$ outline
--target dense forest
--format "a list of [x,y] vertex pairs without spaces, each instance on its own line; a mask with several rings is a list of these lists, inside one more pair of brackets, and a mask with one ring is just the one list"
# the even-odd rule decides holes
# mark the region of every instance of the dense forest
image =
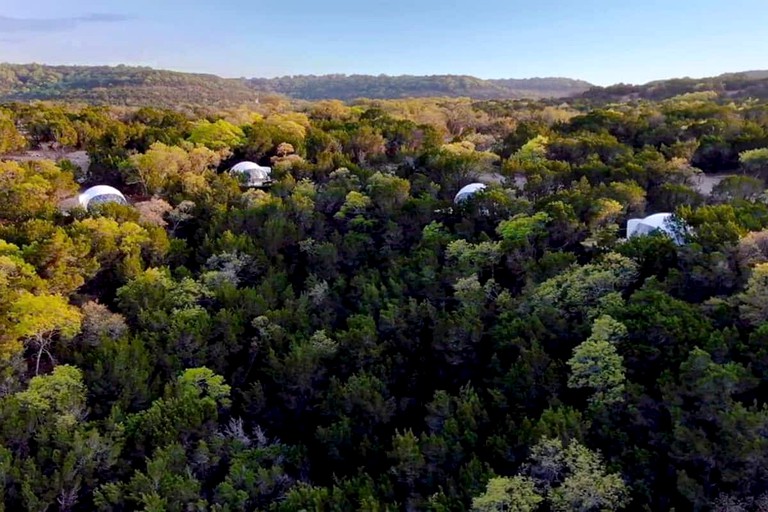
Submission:
[[591,85],[585,81],[562,78],[546,78],[485,80],[468,76],[441,75],[437,76],[377,76],[355,75],[293,76],[268,79],[227,79],[212,75],[175,72],[144,67],[116,66],[63,66],[0,64],[0,101],[56,100],[77,101],[95,104],[174,107],[180,104],[231,106],[255,101],[266,94],[276,94],[304,100],[369,98],[378,99],[415,97],[468,97],[480,99],[501,98],[541,98],[573,96],[588,90]]
[[[174,110],[13,102],[0,107],[0,250],[0,511],[272,511],[411,510],[542,511],[683,510],[756,511],[768,508],[768,198],[768,102],[729,99],[715,91],[697,91],[662,100],[610,104],[458,99],[296,103],[277,97],[254,106],[195,115]],[[685,240],[679,244],[661,232],[625,239],[627,219],[673,211]],[[86,209],[61,206],[88,185],[115,185],[131,202]],[[226,170],[243,159],[272,167],[273,184],[267,189],[246,189]],[[462,203],[452,201],[459,188],[478,179],[490,184]],[[695,187],[702,174],[728,174],[707,194]],[[67,158],[71,151],[87,151],[90,163],[80,167]],[[55,161],[22,158],[43,147]]]

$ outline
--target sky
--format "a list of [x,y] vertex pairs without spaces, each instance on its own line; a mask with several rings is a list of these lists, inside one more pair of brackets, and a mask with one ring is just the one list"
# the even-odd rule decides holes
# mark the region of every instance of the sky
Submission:
[[485,78],[519,78],[557,76],[583,79],[595,84],[634,83],[683,76],[699,77],[755,69],[768,69],[768,0],[251,0],[99,0],[1,0],[0,5],[0,62],[96,65],[142,65],[182,71],[212,73],[228,77],[267,77],[304,74],[465,74]]

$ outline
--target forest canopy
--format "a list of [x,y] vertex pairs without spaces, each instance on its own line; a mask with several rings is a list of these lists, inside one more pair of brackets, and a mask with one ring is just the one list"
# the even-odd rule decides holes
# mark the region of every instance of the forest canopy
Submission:
[[[0,106],[0,500],[7,511],[472,510],[482,511],[763,510],[768,506],[768,195],[768,103],[702,91],[613,104],[526,100],[414,99],[294,102],[280,98],[227,108],[190,109],[9,102]],[[684,228],[680,242],[660,231],[626,239],[627,220],[668,211]],[[245,159],[272,169],[270,187],[248,188],[227,170]],[[76,195],[92,185],[112,185],[130,202],[78,208]],[[30,83],[59,84],[58,71],[39,68]],[[487,185],[462,202],[453,203],[459,188],[478,181]]]

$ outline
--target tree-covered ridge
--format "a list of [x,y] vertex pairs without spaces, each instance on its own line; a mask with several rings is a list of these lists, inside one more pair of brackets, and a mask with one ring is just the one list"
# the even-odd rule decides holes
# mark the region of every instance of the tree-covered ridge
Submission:
[[214,75],[184,73],[160,70],[144,67],[114,66],[61,66],[0,64],[0,101],[58,100],[107,105],[119,105],[136,106],[153,105],[171,108],[180,105],[228,105],[252,102],[258,98],[258,92],[249,87],[241,80],[220,78]]
[[250,79],[248,83],[258,89],[283,94],[295,98],[311,100],[332,99],[351,100],[357,98],[376,98],[380,99],[418,97],[468,97],[478,99],[501,98],[537,98],[574,96],[587,90],[591,85],[584,81],[565,78],[541,78],[492,80],[460,75],[411,76],[361,75],[324,75],[322,76],[291,76],[269,79]]
[[587,82],[562,78],[539,78],[515,80],[484,80],[467,76],[376,76],[354,75],[296,76],[267,79],[227,79],[212,75],[175,72],[142,67],[118,66],[63,66],[0,64],[0,101],[61,100],[104,104],[138,106],[154,105],[173,108],[178,103],[197,105],[236,105],[254,101],[265,94],[281,94],[297,99],[331,99],[429,97],[516,98],[535,98],[571,96],[584,92],[590,86]]
[[[407,100],[311,103],[298,109],[286,102],[220,111],[203,118],[171,110],[14,103],[0,107],[0,151],[16,159],[25,148],[87,149],[91,165],[80,169],[70,162],[0,160],[0,506],[9,511],[470,510],[483,511],[764,510],[768,501],[768,300],[768,103],[731,101],[705,94],[595,108],[531,101]],[[624,240],[627,219],[672,211],[687,228],[681,245],[660,233]],[[89,210],[59,207],[86,185],[113,184],[130,198],[131,206],[108,204]],[[272,187],[247,190],[226,170],[245,159],[272,166]],[[463,185],[481,179],[489,185],[464,203],[454,204],[453,196]],[[701,173],[730,172],[709,194],[695,187]]]
[[736,98],[740,99],[753,98],[768,99],[768,71],[748,71],[740,73],[727,73],[715,77],[699,78],[681,78],[655,81],[642,85],[618,84],[606,87],[593,87],[584,93],[582,97],[594,100],[623,102],[629,100],[642,99],[658,101],[685,94],[711,92],[725,98]]
[[272,78],[230,79],[208,74],[186,73],[132,66],[54,66],[34,64],[0,64],[0,101],[58,100],[105,105],[180,107],[228,107],[255,102],[271,95],[281,95],[300,100],[342,99],[351,100],[358,98],[385,99],[423,97],[466,97],[480,100],[582,97],[594,101],[619,102],[642,99],[658,101],[684,94],[709,92],[724,98],[768,98],[768,77],[765,71],[730,73],[702,79],[685,78],[656,81],[641,85],[619,84],[606,87],[593,86],[585,81],[566,78],[484,79],[461,75],[409,76],[365,75],[303,75]]

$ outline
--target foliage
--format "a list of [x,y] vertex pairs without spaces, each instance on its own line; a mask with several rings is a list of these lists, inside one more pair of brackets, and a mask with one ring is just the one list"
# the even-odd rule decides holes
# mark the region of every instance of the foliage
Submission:
[[[768,495],[767,409],[768,349],[768,217],[762,153],[768,145],[768,104],[739,100],[740,91],[756,87],[761,78],[729,78],[697,91],[695,80],[624,91],[669,99],[603,103],[598,98],[563,101],[439,99],[421,98],[310,103],[260,94],[260,103],[223,109],[174,105],[186,112],[42,103],[5,105],[0,112],[0,132],[12,145],[63,156],[86,150],[91,164],[81,170],[15,153],[0,163],[0,498],[5,510],[513,510],[758,510]],[[176,79],[175,99],[195,89],[203,100],[232,92],[232,101],[253,98],[253,83],[125,68],[98,69],[0,66],[0,83],[34,96],[45,82],[50,94],[79,96],[115,80],[100,98],[133,102],[127,91],[156,91]],[[687,227],[680,241],[656,234],[625,239],[627,220],[663,211],[674,213]],[[75,198],[81,184],[111,183],[127,196],[129,205],[106,204],[89,210],[68,206]],[[226,171],[244,159],[273,166],[270,186],[246,190]],[[271,81],[298,92],[337,79],[296,77]],[[475,180],[488,186],[469,201],[453,204],[458,188]],[[387,78],[350,77],[336,80],[374,91]],[[453,92],[462,81],[437,77],[419,90],[427,94],[447,79]],[[403,76],[410,92],[421,81]],[[701,183],[719,181],[710,193]],[[466,88],[490,87],[470,80]]]
[[36,217],[48,217],[53,215],[58,202],[74,192],[76,188],[72,174],[64,171],[50,162],[43,161],[26,164],[19,164],[15,162],[0,162],[0,218],[12,221],[24,220]]
[[590,86],[585,81],[556,78],[484,80],[468,76],[449,75],[435,76],[367,76],[363,75],[289,76],[270,79],[226,79],[211,75],[194,74],[127,66],[107,67],[56,66],[3,64],[0,68],[0,100],[33,100],[33,99],[79,101],[143,106],[149,104],[171,107],[183,103],[202,105],[230,105],[256,101],[260,95],[275,93],[308,100],[335,98],[345,100],[360,98],[447,97],[469,97],[484,98],[507,97],[556,97],[581,93]]
[[[146,193],[155,194],[167,190],[171,185],[176,185],[191,191],[195,191],[196,185],[200,182],[198,178],[207,170],[218,165],[220,158],[216,153],[203,147],[188,147],[168,146],[159,142],[152,145],[146,153],[132,156],[130,160],[130,165],[127,169],[129,180],[141,185]],[[202,185],[206,186],[203,180]]]
[[35,374],[39,374],[41,358],[44,353],[54,360],[49,347],[56,337],[66,340],[75,336],[80,331],[82,317],[78,309],[70,306],[62,296],[52,295],[33,295],[29,293],[24,293],[10,304],[8,315],[11,327],[4,335],[2,355],[6,358],[10,357],[21,348],[21,343],[26,342],[36,350]]
[[204,120],[194,125],[188,139],[191,143],[202,145],[213,150],[217,150],[236,147],[241,144],[244,137],[243,131],[238,127],[224,120],[219,120],[214,123]]
[[543,499],[536,491],[534,482],[529,478],[522,476],[517,476],[512,478],[500,477],[491,478],[488,482],[486,492],[482,495],[473,499],[472,510],[479,512],[495,512],[499,511],[520,512],[531,512],[536,510]]
[[589,400],[594,404],[609,404],[622,399],[625,379],[622,357],[618,354],[615,343],[626,336],[626,327],[606,315],[595,320],[590,337],[574,349],[574,356],[567,361],[571,371],[568,383],[571,388],[589,388],[596,392]]
[[24,137],[17,128],[12,117],[7,113],[0,109],[0,154],[3,154],[23,149],[25,148],[27,143]]

